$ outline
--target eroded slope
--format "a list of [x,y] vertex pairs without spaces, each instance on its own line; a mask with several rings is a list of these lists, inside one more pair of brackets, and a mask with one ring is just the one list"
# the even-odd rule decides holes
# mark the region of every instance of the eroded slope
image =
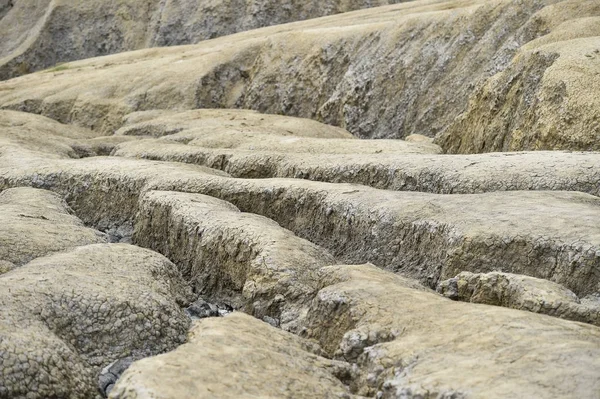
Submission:
[[437,140],[447,152],[477,152],[497,150],[552,149],[587,150],[598,149],[598,90],[597,23],[600,7],[595,0],[574,0],[527,2],[512,0],[421,0],[251,31],[185,47],[154,49],[73,63],[52,71],[43,72],[0,84],[0,106],[32,112],[110,133],[123,126],[123,117],[130,112],[154,109],[249,108],[264,112],[312,118],[343,127],[362,138],[402,138],[414,133],[441,137]]
[[0,36],[4,38],[0,45],[0,80],[15,77],[49,67],[64,62],[150,47],[190,44],[216,37],[272,25],[319,17],[364,8],[401,2],[403,0],[338,0],[293,2],[277,2],[270,0],[234,0],[200,1],[153,0],[142,2],[135,0],[124,0],[118,2],[49,0],[1,0],[0,5]]

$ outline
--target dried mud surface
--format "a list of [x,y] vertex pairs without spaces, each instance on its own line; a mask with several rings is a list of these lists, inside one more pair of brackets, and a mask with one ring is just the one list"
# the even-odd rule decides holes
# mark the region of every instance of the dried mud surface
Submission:
[[[598,2],[583,0],[420,0],[350,12],[344,11],[382,4],[358,1],[309,3],[278,7],[275,23],[327,14],[342,14],[242,32],[189,46],[155,48],[75,62],[0,83],[0,398],[212,398],[216,397],[464,399],[469,398],[598,398],[600,383],[600,151],[598,131]],[[58,40],[80,57],[157,45],[175,44],[265,25],[272,6],[229,2],[147,2],[130,14],[131,0],[105,3],[0,1],[0,34],[13,19],[28,13],[29,22],[10,31],[28,40],[26,57]],[[66,16],[76,21],[58,36],[48,36]],[[82,52],[67,39],[77,34],[93,47]],[[23,44],[12,36],[0,44],[0,53]],[[205,9],[219,16],[210,27],[198,18]],[[58,47],[39,63],[65,56]],[[112,29],[101,47],[90,33],[101,35]],[[97,15],[106,15],[106,21],[89,24]],[[126,23],[118,18],[145,14]]]

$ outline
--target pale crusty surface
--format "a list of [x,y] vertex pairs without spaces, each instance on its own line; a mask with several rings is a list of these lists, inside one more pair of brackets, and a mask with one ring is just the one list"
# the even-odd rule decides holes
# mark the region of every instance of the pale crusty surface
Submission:
[[[308,310],[307,336],[314,338],[337,359],[356,362],[363,374],[356,380],[358,394],[388,398],[500,398],[533,397],[541,398],[572,397],[595,398],[599,392],[600,354],[600,331],[597,327],[536,314],[491,306],[454,302],[422,289],[415,289],[414,282],[390,274],[371,265],[356,266],[335,266],[323,269],[323,287]],[[558,341],[571,343],[562,346]]]
[[265,315],[280,320],[281,327],[287,330],[297,329],[296,323],[302,312],[302,308],[314,294],[318,284],[317,270],[324,266],[334,264],[335,260],[329,252],[306,240],[300,238],[267,218],[249,213],[242,213],[234,206],[224,201],[203,195],[173,192],[150,191],[139,200],[139,210],[136,215],[133,243],[160,252],[179,265],[187,280],[193,284],[195,291],[208,300],[223,301],[236,308],[262,319]]
[[337,377],[349,372],[350,365],[344,362],[326,359],[311,351],[314,345],[294,335],[282,331],[242,313],[234,313],[223,318],[205,319],[194,323],[189,333],[188,342],[169,353],[139,361],[129,368],[108,397],[113,399],[128,398],[152,398],[159,399],[192,397],[197,398],[255,398],[355,398]]
[[126,116],[126,123],[115,135],[160,137],[159,141],[144,140],[145,148],[152,147],[156,148],[166,144],[181,143],[196,147],[259,151],[264,150],[286,153],[361,154],[402,153],[417,153],[436,154],[441,152],[440,148],[430,142],[412,143],[401,140],[386,140],[360,141],[345,130],[307,119],[267,115],[245,110],[213,110],[208,109],[182,112],[163,111],[135,112]]
[[[599,114],[600,100],[597,94],[600,90],[600,18],[598,14],[600,3],[566,1],[552,5],[540,11],[539,17],[545,24],[557,26],[549,34],[532,41],[523,46],[509,67],[486,82],[472,95],[467,110],[436,140],[448,153],[472,153],[498,151],[538,150],[542,149],[597,150],[600,140],[600,129]],[[580,15],[574,19],[569,19],[576,14]]]
[[596,222],[600,211],[599,198],[578,192],[516,191],[447,195],[412,192],[396,192],[355,185],[326,183],[295,179],[233,179],[220,172],[194,165],[105,157],[94,157],[81,160],[53,160],[31,159],[27,167],[0,169],[4,187],[30,185],[55,191],[64,195],[81,218],[105,231],[131,222],[138,209],[139,194],[149,190],[173,190],[209,195],[231,202],[243,211],[255,213],[271,218],[300,236],[326,248],[345,262],[359,263],[368,261],[393,271],[404,273],[434,287],[440,279],[450,278],[462,271],[487,272],[496,270],[547,279],[564,285],[580,296],[599,290],[600,231]]
[[97,397],[97,377],[102,367],[124,357],[139,358],[168,351],[184,342],[189,321],[178,306],[190,301],[191,291],[173,264],[161,255],[145,249],[123,244],[98,244],[79,247],[71,251],[36,259],[26,265],[0,276],[0,369],[0,396],[7,397],[47,398],[52,397],[87,398]]
[[223,137],[223,144],[228,146],[235,145],[235,138],[244,139],[248,133],[257,139],[261,139],[265,136],[340,139],[355,139],[352,135],[343,129],[303,118],[297,118],[263,114],[249,110],[225,109],[202,109],[181,112],[161,110],[155,110],[143,112],[134,112],[125,116],[123,127],[116,131],[115,135],[163,137],[168,140],[180,142],[187,142],[209,138],[217,139]]
[[600,6],[596,0],[547,0],[532,2],[513,0],[420,0],[250,31],[189,46],[149,49],[71,63],[55,69],[0,83],[0,107],[39,113],[59,120],[111,133],[123,126],[123,117],[131,112],[157,109],[184,110],[199,108],[248,108],[270,113],[311,118],[342,127],[361,138],[401,138],[415,133],[435,137],[444,150],[450,152],[478,152],[504,150],[538,150],[543,149],[598,150],[598,65],[596,20],[600,14]]
[[[202,293],[217,296],[229,287],[242,292],[242,300],[255,305],[269,303],[249,310],[256,316],[281,317],[283,327],[317,341],[330,357],[357,365],[354,369],[344,368],[344,379],[353,393],[372,397],[378,394],[384,397],[434,398],[443,395],[458,397],[498,397],[533,396],[545,398],[574,395],[593,398],[598,387],[600,331],[595,327],[510,309],[452,302],[410,280],[372,266],[320,266],[330,258],[284,229],[259,217],[242,213],[227,203],[201,195],[172,192],[150,192],[143,197],[134,241],[142,245],[149,245],[175,259],[194,279],[218,263],[223,270],[207,273],[220,278]],[[147,397],[176,398],[185,392],[202,397],[211,397],[205,388],[222,368],[236,370],[248,359],[255,364],[279,364],[279,359],[288,356],[291,343],[280,349],[277,335],[267,353],[255,358],[255,350],[262,351],[263,345],[254,345],[256,331],[247,331],[239,322],[246,334],[237,339],[238,330],[224,327],[219,331],[230,330],[228,337],[196,342],[195,331],[204,331],[197,327],[193,330],[190,343],[167,355],[148,359],[135,364],[116,386],[114,397]],[[253,392],[257,383],[269,398],[273,389],[279,389],[282,397],[292,396],[277,381],[287,381],[279,372],[282,367],[241,389],[237,383],[253,377],[255,370],[271,369],[265,365],[242,372],[218,394],[227,397]],[[215,340],[218,353],[228,357],[211,356],[211,368],[194,367],[208,354]],[[306,397],[305,376],[299,373],[298,395]],[[157,381],[161,369],[172,378],[172,382]],[[297,354],[287,365],[296,366],[304,357]],[[229,351],[220,350],[222,344],[232,350],[233,364],[229,364]],[[246,346],[242,356],[231,339]],[[219,327],[220,319],[206,325]],[[290,329],[290,315],[296,318]],[[542,358],[543,369],[536,368]],[[311,384],[317,390],[323,385]]]
[[50,118],[38,115],[7,110],[0,110],[0,155],[13,158],[13,162],[19,162],[22,152],[46,158],[76,158],[99,155],[108,155],[118,144],[128,141],[136,140],[138,137],[108,136],[103,136],[99,133],[85,128],[60,123]]
[[[301,375],[303,383],[292,390],[310,395],[329,392],[388,397],[464,397],[567,396],[592,397],[597,390],[598,328],[517,310],[448,301],[413,281],[371,266],[330,266],[340,260],[374,261],[379,267],[417,277],[429,285],[466,269],[477,272],[498,268],[555,279],[581,294],[598,291],[598,197],[574,192],[500,192],[448,195],[380,190],[364,186],[291,179],[236,179],[213,169],[189,164],[110,157],[75,158],[47,156],[42,152],[19,146],[0,156],[1,187],[22,186],[44,187],[61,194],[84,221],[107,230],[129,224],[137,244],[153,248],[176,260],[177,266],[156,253],[126,245],[94,245],[36,260],[0,277],[0,293],[4,278],[12,292],[2,295],[6,368],[3,392],[34,392],[34,397],[61,396],[92,397],[98,369],[113,361],[131,355],[137,358],[173,349],[182,342],[188,323],[179,307],[193,300],[192,290],[233,304],[259,317],[277,318],[283,328],[317,341],[334,362],[303,352],[289,352],[291,344],[268,351],[266,363],[285,364],[254,383],[266,392],[289,392],[287,381]],[[134,367],[115,388],[125,396],[157,390],[167,397],[179,397],[184,389],[202,389],[198,382],[232,368],[249,379],[255,371],[234,355],[229,369],[217,357],[204,369],[193,368],[185,355],[165,363],[153,357]],[[230,342],[247,342],[252,354],[265,348],[250,330],[241,339],[221,332],[226,347],[235,347]],[[251,383],[231,387],[218,380],[220,389],[238,396]],[[29,353],[42,360],[30,375],[20,371],[30,361]],[[156,371],[165,369],[177,383],[157,382]],[[265,215],[291,230],[286,230],[264,217],[240,212],[229,201],[244,211]],[[191,352],[201,360],[206,353],[197,348]],[[65,314],[54,303],[69,303]],[[25,356],[15,348],[34,348]],[[90,340],[87,334],[111,338]]]
[[80,219],[73,215],[65,202],[57,195],[48,191],[24,187],[5,190],[0,193],[0,249],[0,260],[13,266],[6,266],[4,270],[17,266],[21,266],[36,258],[58,252],[71,249],[83,245],[108,242],[107,236],[98,231],[84,226]]
[[[397,140],[390,144],[391,140],[378,140],[370,141],[312,140],[290,137],[267,140],[263,137],[255,138],[256,146],[249,141],[245,149],[217,148],[202,147],[192,141],[188,144],[176,143],[166,139],[128,142],[116,145],[111,155],[116,156],[197,164],[222,170],[234,177],[247,178],[295,178],[337,183],[354,183],[389,190],[458,194],[497,191],[531,190],[578,191],[600,196],[600,152],[568,152],[552,151],[517,153],[501,153],[470,155],[435,155],[435,147]],[[208,145],[229,146],[231,142],[226,135]],[[236,133],[235,142],[240,142]],[[203,140],[205,146],[208,140]]]
[[[600,389],[600,331],[597,326],[600,285],[600,152],[571,152],[598,150],[598,23],[600,4],[594,0],[420,0],[242,33],[189,46],[152,49],[75,62],[0,83],[0,203],[0,216],[7,220],[0,261],[0,397],[95,397],[99,370],[115,361],[170,353],[136,362],[113,391],[115,397],[155,397],[216,396],[432,398],[596,397]],[[131,0],[104,3],[20,0],[14,8],[0,0],[0,53],[18,54],[0,72],[26,73],[26,58],[35,69],[64,56],[96,55],[153,45],[144,40],[190,40],[206,31],[225,33],[229,22],[244,30],[239,14],[260,25],[261,12],[250,12],[237,2],[235,13],[217,14],[226,1],[203,3],[161,1],[157,20],[153,1],[131,8]],[[182,308],[197,300],[219,302],[250,314],[197,322],[183,347],[190,322]],[[462,153],[545,149],[570,150],[497,154],[441,155],[440,151]],[[306,2],[283,14],[294,20],[315,4]],[[198,21],[201,14],[216,24],[193,29],[181,21]],[[320,2],[317,8],[333,14],[332,3]],[[362,141],[355,138],[408,138],[404,141],[384,140]],[[456,303],[425,287],[440,288]],[[366,3],[344,2],[345,7],[361,7]],[[373,262],[373,265],[345,266],[339,264]]]

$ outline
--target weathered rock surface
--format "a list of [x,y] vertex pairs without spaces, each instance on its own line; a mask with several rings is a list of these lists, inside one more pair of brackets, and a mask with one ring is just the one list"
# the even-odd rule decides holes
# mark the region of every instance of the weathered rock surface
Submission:
[[[188,342],[172,352],[136,362],[127,371],[111,393],[110,398],[154,398],[158,399],[191,397],[202,398],[218,397],[223,398],[257,397],[266,398],[332,398],[336,397],[351,398],[347,388],[338,378],[349,373],[350,364],[321,357],[317,346],[296,336],[274,328],[265,323],[241,313],[234,313],[223,318],[202,320],[194,323],[190,331]],[[210,367],[198,367],[198,365],[210,365]]]
[[322,288],[311,305],[308,315],[306,335],[316,339],[326,351],[337,359],[355,362],[362,373],[350,384],[355,393],[386,398],[447,398],[486,397],[503,398],[526,397],[550,398],[561,397],[597,397],[600,368],[600,331],[597,327],[505,308],[449,301],[433,293],[415,287],[415,283],[369,265],[356,266],[334,266],[322,269]]
[[96,244],[77,248],[72,251],[39,258],[0,277],[0,368],[0,394],[4,397],[28,397],[37,398],[60,397],[83,398],[94,397],[97,390],[97,375],[103,367],[118,359],[127,356],[138,358],[167,351],[184,342],[189,320],[178,307],[190,300],[191,291],[174,265],[162,256],[151,251],[123,244]]
[[4,38],[0,46],[0,79],[6,79],[49,67],[59,63],[149,47],[189,44],[216,37],[266,26],[313,18],[364,8],[401,2],[403,0],[339,0],[292,2],[277,2],[270,0],[234,0],[200,1],[149,0],[143,3],[133,0],[125,0],[117,2],[76,2],[64,0],[0,0],[0,36]]
[[532,2],[513,0],[421,0],[242,33],[204,42],[193,46],[144,50],[74,63],[0,84],[0,107],[23,110],[111,133],[122,126],[124,116],[130,112],[156,109],[251,108],[265,112],[312,118],[343,127],[361,138],[400,138],[415,133],[441,137],[437,140],[445,150],[455,152],[543,149],[598,150],[598,58],[595,52],[600,5],[594,0],[547,0]]
[[19,112],[3,110],[0,113],[0,155],[9,156],[16,152],[26,151],[47,158],[78,158],[77,153],[70,144],[83,143],[99,135],[87,129],[63,124],[46,117]]
[[455,277],[444,281],[440,283],[437,290],[445,296],[451,299],[475,303],[481,303],[546,314],[567,319],[584,322],[600,326],[600,304],[582,301],[571,291],[550,281],[519,275],[495,272],[489,273],[478,273],[462,272]]
[[[598,148],[600,141],[600,100],[597,94],[600,90],[600,18],[598,14],[599,2],[580,3],[576,12],[589,12],[586,18],[562,22],[554,31],[525,45],[506,69],[487,81],[471,97],[467,110],[455,120],[437,141],[447,152],[460,153],[476,153],[480,152],[551,149],[588,150]],[[572,1],[551,6],[540,12],[541,18],[557,21],[577,7]]]
[[10,189],[0,192],[0,257],[0,273],[5,272],[17,266],[23,265],[36,258],[84,245],[107,242],[107,237],[98,231],[85,227],[77,217],[72,215],[66,203],[57,195],[48,191],[24,187]]
[[76,158],[99,155],[108,155],[118,144],[128,141],[136,140],[138,137],[112,136],[100,136],[98,132],[94,132],[89,129],[63,124],[44,116],[6,110],[0,110],[0,155],[5,158],[11,157],[13,163],[17,163],[22,158],[24,154],[38,156],[46,158]]
[[343,129],[327,125],[308,119],[262,114],[255,111],[230,109],[202,109],[182,112],[159,110],[140,112],[134,112],[125,116],[123,127],[116,131],[114,135],[164,137],[168,140],[172,141],[189,143],[195,140],[218,140],[214,146],[221,148],[233,148],[249,138],[260,139],[271,136],[282,137],[290,136],[307,138],[354,139],[352,135]]
[[433,286],[441,279],[452,277],[461,271],[481,272],[498,270],[544,278],[563,284],[578,294],[583,295],[599,290],[598,270],[600,237],[596,222],[600,210],[598,198],[579,193],[528,192],[490,193],[474,195],[438,195],[407,192],[397,193],[358,186],[278,179],[260,180],[222,179],[202,182],[198,180],[179,187],[182,191],[200,192],[232,202],[243,211],[256,213],[269,217],[300,236],[329,249],[339,259],[349,262],[371,261],[379,266],[414,277]]
[[[387,398],[448,397],[530,397],[550,398],[559,396],[593,398],[598,388],[597,384],[600,332],[594,327],[528,313],[494,307],[471,305],[448,301],[410,281],[368,265],[356,266],[332,266],[321,269],[322,288],[312,302],[305,322],[305,335],[317,339],[335,360],[327,360],[313,354],[308,342],[239,313],[222,318],[205,319],[193,325],[188,343],[170,353],[136,362],[128,370],[112,392],[111,398],[145,397],[172,398],[185,396],[212,397],[218,390],[220,398],[253,395],[269,397],[335,397],[347,390],[338,379],[348,383],[353,393]],[[294,379],[293,392],[289,392],[291,375]],[[226,389],[217,381],[228,381]],[[358,365],[351,369],[347,362]],[[212,367],[196,367],[209,363]]]
[[[74,158],[98,155],[113,155],[200,164],[225,171],[233,176],[246,178],[289,177],[340,183],[357,183],[382,189],[447,193],[473,193],[493,191],[543,190],[581,191],[600,197],[600,153],[542,152],[439,157],[434,154],[435,146],[398,141],[391,145],[385,140],[369,142],[349,140],[341,150],[360,152],[347,154],[330,154],[339,151],[339,142],[333,150],[327,146],[318,146],[313,153],[289,153],[290,143],[283,146],[275,143],[270,151],[210,148],[188,145],[196,139],[210,137],[218,133],[222,139],[212,145],[225,146],[237,145],[239,138],[253,136],[259,144],[266,136],[276,135],[282,139],[325,138],[352,138],[347,132],[309,120],[258,114],[250,111],[226,110],[199,110],[180,113],[156,111],[136,113],[127,116],[126,126],[115,136],[101,136],[89,130],[59,123],[44,117],[20,112],[0,111],[0,162],[5,170],[29,170],[35,173],[34,164],[40,170],[49,169],[30,157],[57,158]],[[161,136],[158,141],[148,140],[148,136]],[[123,162],[123,169],[131,168],[131,163]],[[147,169],[156,167],[157,163],[148,163]],[[122,143],[133,139],[135,143]]]

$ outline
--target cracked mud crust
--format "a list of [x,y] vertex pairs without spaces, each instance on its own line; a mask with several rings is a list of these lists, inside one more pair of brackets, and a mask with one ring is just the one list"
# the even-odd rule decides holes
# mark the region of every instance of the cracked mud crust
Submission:
[[[217,397],[431,399],[504,398],[597,398],[600,391],[600,237],[599,36],[600,3],[595,0],[435,0],[395,1],[329,0],[318,2],[123,0],[111,2],[0,0],[0,79],[21,76],[0,82],[0,398],[213,398]],[[60,61],[98,55],[107,56],[51,66]],[[290,20],[298,22],[249,30]]]

